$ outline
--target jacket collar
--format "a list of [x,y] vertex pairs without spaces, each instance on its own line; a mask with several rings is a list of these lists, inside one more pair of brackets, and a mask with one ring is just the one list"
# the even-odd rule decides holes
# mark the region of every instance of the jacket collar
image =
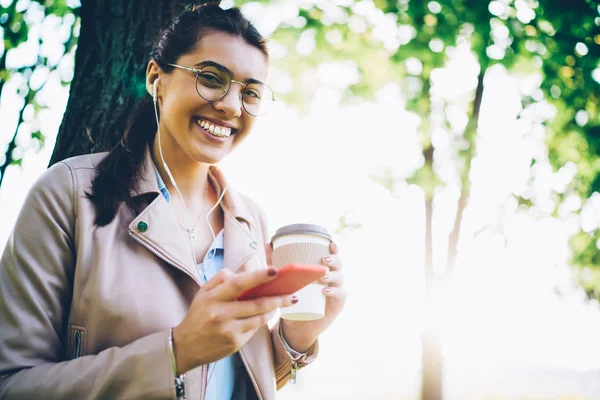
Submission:
[[[216,165],[210,165],[208,175],[209,181],[215,189],[219,198],[226,187],[226,192],[221,203],[222,208],[232,214],[235,218],[243,220],[250,225],[254,222],[247,204],[242,200],[241,196],[230,187],[220,168]],[[155,171],[156,169],[149,146],[147,146],[145,152],[142,164],[140,178],[136,186],[131,189],[130,194],[134,198],[150,193],[160,194]]]

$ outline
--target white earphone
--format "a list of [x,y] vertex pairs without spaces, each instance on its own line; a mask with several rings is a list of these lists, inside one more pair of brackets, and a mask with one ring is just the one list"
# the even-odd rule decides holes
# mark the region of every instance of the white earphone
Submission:
[[[181,200],[189,226],[188,230],[192,236],[194,227],[191,226],[191,223],[185,202],[174,178],[163,156],[162,149],[161,136],[157,103],[157,89],[158,77],[153,83],[153,90],[152,92],[154,107],[157,129],[159,148],[159,154],[165,170],[172,184],[176,190]],[[205,217],[208,226],[212,234],[213,240],[217,239],[215,233],[210,223],[209,218],[210,214],[215,210],[222,200],[228,188],[226,184],[217,202],[210,210]],[[198,265],[193,247],[191,249],[195,264]]]

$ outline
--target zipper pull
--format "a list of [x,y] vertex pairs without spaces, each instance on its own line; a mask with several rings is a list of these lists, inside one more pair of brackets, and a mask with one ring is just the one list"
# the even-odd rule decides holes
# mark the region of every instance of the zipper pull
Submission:
[[293,360],[292,365],[290,379],[290,383],[295,384],[296,382],[297,370],[298,372],[297,362]]

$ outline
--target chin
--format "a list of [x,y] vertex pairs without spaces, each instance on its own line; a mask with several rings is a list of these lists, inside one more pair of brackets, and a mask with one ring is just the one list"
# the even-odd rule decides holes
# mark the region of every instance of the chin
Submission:
[[199,163],[212,165],[220,163],[226,156],[228,154],[212,154],[200,153],[193,157],[193,159]]

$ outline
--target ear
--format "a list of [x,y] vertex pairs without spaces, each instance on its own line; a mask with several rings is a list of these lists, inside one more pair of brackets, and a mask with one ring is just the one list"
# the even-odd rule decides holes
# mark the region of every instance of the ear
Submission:
[[159,77],[161,72],[160,68],[155,60],[151,60],[147,65],[146,74],[146,88],[148,93],[152,96],[154,91],[155,83]]

